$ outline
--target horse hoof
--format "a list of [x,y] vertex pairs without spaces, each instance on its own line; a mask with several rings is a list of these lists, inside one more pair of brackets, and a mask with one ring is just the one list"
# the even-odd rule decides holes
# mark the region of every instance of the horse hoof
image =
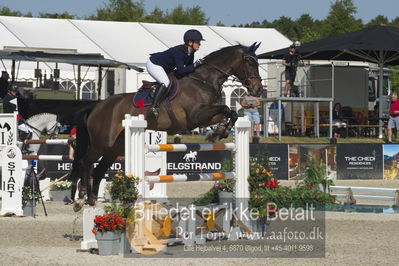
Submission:
[[77,212],[81,210],[83,206],[84,202],[83,200],[78,200],[76,201],[75,202],[73,208],[74,212]]
[[88,199],[88,204],[91,206],[95,206],[96,204],[96,200],[94,199]]
[[222,134],[220,138],[221,139],[228,138],[229,134],[230,133],[226,132]]
[[213,133],[209,133],[206,137],[206,141],[213,143],[214,143],[218,140],[218,136],[217,135]]

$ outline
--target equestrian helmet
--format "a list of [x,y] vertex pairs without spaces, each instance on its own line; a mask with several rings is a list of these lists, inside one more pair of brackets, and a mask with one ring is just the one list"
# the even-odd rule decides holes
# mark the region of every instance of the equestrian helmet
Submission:
[[187,43],[189,41],[202,41],[204,40],[202,35],[199,31],[194,29],[189,29],[191,30],[186,31],[183,38],[185,43]]
[[16,84],[12,84],[8,86],[8,90],[11,91],[18,91],[18,86]]

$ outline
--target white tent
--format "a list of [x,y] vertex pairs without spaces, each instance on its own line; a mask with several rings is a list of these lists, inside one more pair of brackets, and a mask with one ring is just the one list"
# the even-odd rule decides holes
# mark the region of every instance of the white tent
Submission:
[[[200,50],[195,58],[200,58],[214,51],[226,46],[240,44],[249,45],[255,42],[262,42],[258,52],[263,53],[288,46],[292,42],[274,29],[225,27],[209,26],[178,25],[126,22],[94,21],[83,20],[53,19],[14,17],[0,16],[0,49],[9,46],[67,49],[73,49],[80,53],[99,53],[108,58],[144,67],[150,54],[156,52],[165,50],[182,42],[183,33],[187,30],[193,28],[200,30],[206,40],[202,45]],[[115,84],[115,93],[136,91],[143,79],[151,79],[147,73],[139,73],[133,70],[115,70],[113,77]],[[27,76],[32,78],[36,64],[30,63],[21,63],[18,78]],[[72,82],[76,77],[76,70],[69,66],[59,66],[63,77]],[[241,88],[241,83],[226,82],[226,103],[230,105],[230,94],[237,88]],[[97,73],[95,69],[82,69],[87,80],[91,79],[95,80]],[[41,69],[51,74],[55,64],[40,64]],[[267,69],[261,67],[260,72],[262,78],[267,79]],[[10,62],[4,62],[6,68],[10,69]],[[105,85],[104,92],[108,91]],[[106,96],[106,92],[101,94]],[[107,81],[102,83],[106,85]]]

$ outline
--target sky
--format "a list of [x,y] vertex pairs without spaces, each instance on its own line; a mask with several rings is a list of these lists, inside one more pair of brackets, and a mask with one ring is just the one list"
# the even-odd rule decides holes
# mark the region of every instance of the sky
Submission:
[[398,149],[399,145],[384,145],[383,149],[384,155],[392,156],[397,154],[398,153]]
[[[264,20],[273,21],[281,16],[285,16],[295,19],[306,12],[316,19],[324,19],[328,14],[330,6],[334,0],[143,0],[147,12],[152,11],[156,6],[163,10],[171,10],[180,4],[186,7],[200,6],[209,19],[209,25],[214,25],[219,21],[228,26],[250,23],[254,21],[262,22]],[[66,11],[81,18],[95,13],[96,9],[104,7],[108,0],[0,0],[0,6],[5,6],[13,10],[19,11],[23,13],[31,12],[35,16],[41,12],[46,13],[62,13]],[[390,20],[398,16],[399,4],[399,0],[354,0],[354,4],[358,9],[357,18],[361,18],[364,24],[378,15],[384,15]]]

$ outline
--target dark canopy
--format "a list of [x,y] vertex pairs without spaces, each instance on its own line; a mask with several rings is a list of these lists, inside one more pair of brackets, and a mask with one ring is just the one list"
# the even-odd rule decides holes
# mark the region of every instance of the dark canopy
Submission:
[[103,67],[113,67],[118,68],[133,69],[139,72],[143,72],[143,69],[134,65],[125,63],[118,61],[104,58],[101,54],[85,53],[71,53],[73,54],[54,52],[33,51],[11,50],[0,50],[0,59],[20,61],[46,62],[65,63],[69,64],[86,66]]
[[[333,60],[356,61],[365,61],[385,65],[399,65],[399,29],[391,26],[371,26],[358,31],[337,35],[324,39],[310,42],[302,44],[299,49],[302,59],[317,60]],[[270,52],[259,55],[258,58],[267,59],[282,59],[284,55],[288,51],[288,47],[286,48]]]

